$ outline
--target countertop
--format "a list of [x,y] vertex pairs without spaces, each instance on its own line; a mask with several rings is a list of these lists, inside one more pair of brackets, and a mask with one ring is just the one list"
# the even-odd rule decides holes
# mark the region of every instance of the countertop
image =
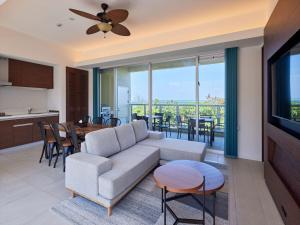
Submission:
[[35,118],[44,117],[53,116],[57,116],[60,114],[56,112],[44,112],[42,113],[38,113],[24,114],[10,115],[6,116],[2,116],[0,117],[0,121],[12,120],[21,119]]

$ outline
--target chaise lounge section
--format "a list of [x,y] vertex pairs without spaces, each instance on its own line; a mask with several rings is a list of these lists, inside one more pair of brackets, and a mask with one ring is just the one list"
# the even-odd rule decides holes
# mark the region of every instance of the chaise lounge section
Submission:
[[159,132],[148,131],[146,121],[140,120],[114,128],[109,128],[89,133],[86,137],[86,141],[82,145],[81,151],[66,158],[66,188],[70,190],[74,195],[79,195],[97,203],[108,209],[108,215],[112,214],[112,207],[157,166],[172,160],[190,160],[203,161],[206,150],[206,144],[204,143],[165,138],[163,133]]

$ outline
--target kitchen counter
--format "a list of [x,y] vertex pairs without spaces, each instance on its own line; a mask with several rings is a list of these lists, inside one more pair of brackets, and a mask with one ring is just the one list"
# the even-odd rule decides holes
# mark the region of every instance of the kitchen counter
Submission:
[[45,112],[43,113],[39,113],[23,114],[12,115],[2,116],[0,117],[0,121],[4,121],[20,119],[26,119],[33,118],[46,117],[57,116],[60,114],[56,112]]

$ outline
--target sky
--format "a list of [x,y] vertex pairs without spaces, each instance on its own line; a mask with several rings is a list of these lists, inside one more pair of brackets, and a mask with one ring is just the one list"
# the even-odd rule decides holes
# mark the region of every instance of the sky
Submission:
[[[186,67],[153,70],[152,74],[153,78],[153,99],[157,99],[167,101],[173,100],[176,101],[195,101],[195,66],[190,66]],[[224,98],[225,90],[225,68],[224,63],[216,63],[218,64],[199,65],[199,75],[200,87],[199,91],[200,95],[199,97],[200,101],[206,100],[206,97],[210,94],[211,97],[215,97]],[[135,72],[131,73],[131,101],[135,102],[140,99],[143,102],[147,102],[148,90],[148,71],[143,71],[141,72]]]

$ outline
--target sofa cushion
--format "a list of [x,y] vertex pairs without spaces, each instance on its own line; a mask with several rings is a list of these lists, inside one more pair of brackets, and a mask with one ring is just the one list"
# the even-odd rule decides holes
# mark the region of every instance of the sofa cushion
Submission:
[[147,125],[145,120],[136,120],[138,121],[133,121],[132,124],[134,131],[136,139],[136,143],[137,142],[141,141],[148,137]]
[[121,150],[124,150],[136,144],[136,140],[135,135],[133,128],[131,124],[124,124],[126,125],[119,126],[115,128],[114,128],[116,132],[117,137],[120,145]]
[[99,194],[105,198],[110,199],[114,198],[120,194],[134,183],[135,181],[144,176],[159,162],[159,150],[157,147],[153,147],[140,145],[134,145],[134,146],[111,157],[113,164],[113,168],[109,171],[99,176],[98,180],[99,190]]
[[205,156],[206,150],[206,145],[205,143],[182,140],[168,138],[162,139],[155,139],[147,138],[139,143],[138,145],[143,145],[157,147],[160,149],[160,159],[169,161],[174,160],[190,160],[203,161]]
[[103,129],[89,133],[87,134],[85,138],[86,146],[86,151],[91,154],[98,155],[104,157],[109,157],[114,154],[120,152],[120,147],[114,128],[105,128],[107,129]]

